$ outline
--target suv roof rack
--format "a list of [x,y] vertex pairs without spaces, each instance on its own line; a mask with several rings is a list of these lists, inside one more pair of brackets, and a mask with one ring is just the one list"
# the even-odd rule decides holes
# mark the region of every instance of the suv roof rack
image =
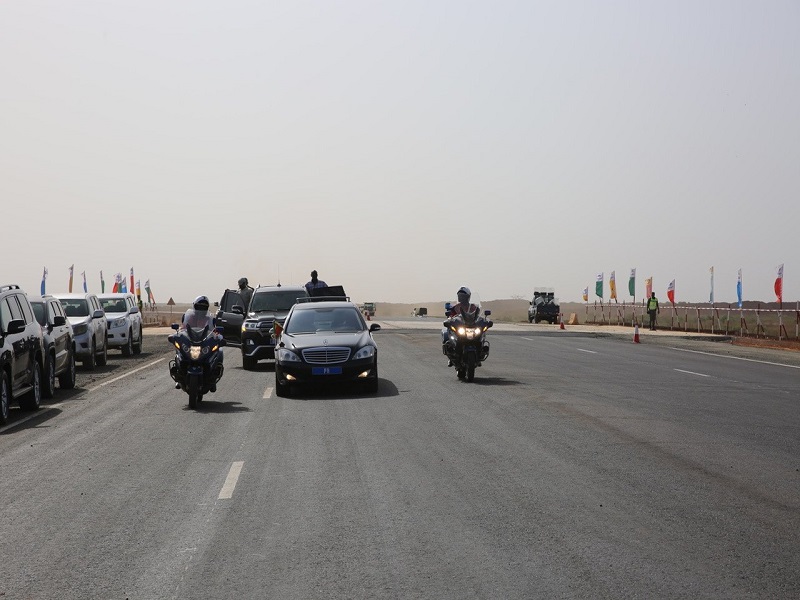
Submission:
[[350,302],[350,296],[314,296],[312,297],[300,297],[296,299],[296,303],[309,303],[331,301],[343,301]]
[[4,285],[0,285],[0,292],[2,292],[12,290],[19,290],[21,289],[19,285],[15,284],[6,284]]

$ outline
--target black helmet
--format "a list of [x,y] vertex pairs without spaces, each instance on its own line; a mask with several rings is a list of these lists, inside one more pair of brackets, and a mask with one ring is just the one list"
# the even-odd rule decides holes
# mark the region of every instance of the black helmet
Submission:
[[248,279],[245,277],[243,277],[238,280],[238,284],[240,288],[242,288],[248,285]]
[[201,295],[196,298],[193,303],[193,308],[197,311],[208,311],[210,304],[208,297]]
[[463,286],[458,290],[457,295],[459,302],[461,302],[463,297],[465,297],[465,302],[469,301],[471,297],[471,292],[467,286]]

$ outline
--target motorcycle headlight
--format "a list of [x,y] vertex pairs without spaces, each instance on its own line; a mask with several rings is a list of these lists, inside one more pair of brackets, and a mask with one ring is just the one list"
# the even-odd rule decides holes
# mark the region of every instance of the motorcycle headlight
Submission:
[[278,352],[278,360],[282,362],[302,362],[299,356],[295,353],[285,348],[281,348]]
[[482,332],[482,328],[480,327],[476,327],[474,330],[474,334],[476,335],[480,335]]
[[123,317],[113,320],[110,324],[112,328],[123,327],[124,327],[126,323],[126,319]]
[[463,336],[466,334],[466,328],[464,327],[459,327],[457,330],[458,335]]
[[374,356],[375,352],[375,347],[371,346],[366,346],[357,351],[353,357],[354,360],[361,359],[369,358]]
[[201,348],[200,346],[192,345],[189,351],[189,355],[192,360],[198,360],[201,354]]

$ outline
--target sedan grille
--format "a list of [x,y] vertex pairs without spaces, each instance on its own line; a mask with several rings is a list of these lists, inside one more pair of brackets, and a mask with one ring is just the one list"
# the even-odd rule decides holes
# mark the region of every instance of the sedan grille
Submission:
[[349,360],[351,349],[346,347],[332,347],[330,348],[314,348],[303,350],[302,354],[305,361],[310,364],[318,364],[322,365],[340,363]]

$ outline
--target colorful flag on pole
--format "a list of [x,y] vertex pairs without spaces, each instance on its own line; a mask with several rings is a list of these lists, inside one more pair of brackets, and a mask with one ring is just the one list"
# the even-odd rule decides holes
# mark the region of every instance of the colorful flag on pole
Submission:
[[635,298],[635,289],[636,269],[632,267],[630,274],[628,285],[629,295]]
[[84,293],[88,293],[88,289],[86,277],[86,271],[82,272],[83,280],[83,287]]
[[780,264],[777,269],[777,277],[774,285],[774,289],[778,302],[782,304],[783,273],[784,269],[784,264]]
[[583,290],[583,300],[586,302],[588,302],[589,297],[588,286]]
[[120,290],[118,290],[122,293],[127,293],[127,285],[125,276],[121,273],[119,274],[120,278]]
[[121,273],[116,273],[115,276],[114,280],[114,284],[112,288],[112,293],[119,293],[121,290],[120,282],[121,278]]
[[44,266],[43,273],[41,284],[41,294],[39,295],[45,295],[46,285],[46,279],[48,274],[48,270]]
[[743,292],[742,271],[741,267],[738,271],[738,276],[736,290],[737,290],[738,306],[740,308],[742,307],[743,299]]
[[74,263],[69,269],[69,273],[70,273],[69,277],[68,290],[69,293],[72,293],[73,283],[73,279]]
[[135,289],[134,278],[134,270],[132,266],[130,269],[130,293],[134,293]]
[[603,297],[603,289],[604,273],[597,274],[596,287],[596,295],[602,299]]
[[135,291],[137,298],[138,301],[141,301],[141,289],[140,280],[137,279],[136,282]]
[[150,282],[148,278],[145,283],[145,289],[148,297],[148,301],[154,304],[155,304],[155,300],[153,295],[151,291]]
[[100,273],[101,289],[101,293],[105,293],[105,283],[103,275],[103,271],[101,269]]
[[646,297],[649,299],[652,295],[653,278],[651,277],[646,279],[645,281],[646,287]]
[[670,302],[674,305],[675,303],[675,280],[673,279],[670,283],[668,287],[667,294],[667,296]]
[[617,295],[615,277],[615,271],[612,271],[610,275],[609,281],[610,293],[610,300],[617,300]]
[[713,265],[710,269],[710,292],[709,301],[713,306],[714,302],[714,268]]

